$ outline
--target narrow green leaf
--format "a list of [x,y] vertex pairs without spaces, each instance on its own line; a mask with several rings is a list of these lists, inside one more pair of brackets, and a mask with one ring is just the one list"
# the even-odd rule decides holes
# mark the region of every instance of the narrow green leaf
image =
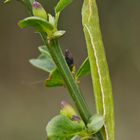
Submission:
[[90,67],[89,60],[87,57],[84,62],[82,64],[78,70],[76,74],[76,79],[82,78],[82,77],[87,75],[90,74]]
[[51,57],[48,55],[41,54],[37,59],[31,59],[29,62],[34,66],[45,71],[50,73],[51,72],[55,69],[56,69],[56,66],[53,61]]
[[49,78],[45,81],[45,85],[48,87],[62,86],[64,85],[64,82],[58,70],[59,69],[56,69],[54,70],[50,73]]
[[96,103],[97,113],[103,115],[105,119],[104,129],[105,135],[105,140],[113,140],[115,139],[114,132],[114,109],[113,104],[112,91],[108,67],[105,54],[102,40],[99,23],[98,12],[97,6],[95,0],[84,0],[84,2],[82,10],[82,19],[84,30],[87,46],[88,53],[91,71],[92,78],[93,82],[94,91]]
[[30,27],[34,27],[37,31],[40,31],[49,32],[53,30],[53,25],[50,24],[50,23],[43,19],[38,17],[33,16],[31,17],[26,18],[22,20],[17,24],[22,28]]
[[73,0],[59,0],[59,1],[56,6],[55,9],[56,13],[59,13],[60,12],[66,7],[70,4],[71,4]]
[[81,125],[82,124],[71,120],[65,116],[61,115],[57,115],[59,116],[54,117],[48,124],[46,128],[47,133],[48,137],[48,140],[66,140],[70,139],[74,136],[75,136],[76,133],[79,133],[85,129],[85,126]]
[[103,127],[104,123],[104,118],[100,115],[97,114],[93,116],[90,118],[90,121],[87,126],[89,130],[90,131],[95,134],[96,133]]

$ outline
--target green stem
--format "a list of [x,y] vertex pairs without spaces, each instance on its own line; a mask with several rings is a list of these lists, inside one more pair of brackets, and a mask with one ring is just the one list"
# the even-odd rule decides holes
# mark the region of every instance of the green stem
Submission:
[[[87,124],[89,119],[91,116],[90,111],[89,113],[88,107],[83,96],[82,95],[81,91],[78,85],[74,79],[72,74],[66,62],[60,47],[58,40],[55,39],[53,40],[48,41],[46,33],[41,33],[41,37],[42,37],[44,42],[46,46],[48,46],[49,51],[55,63],[58,68],[60,73],[63,78],[71,96],[79,112],[81,117],[85,123],[86,124]],[[100,132],[99,133],[98,131],[97,136],[99,140],[103,140],[103,138]],[[31,16],[32,15],[32,11],[29,7],[28,9],[28,13],[29,11]],[[59,17],[59,13],[56,18],[57,18],[57,21]]]
[[54,15],[56,15],[55,20],[56,18],[55,24],[56,29],[57,27],[60,14],[60,12],[59,12]]
[[80,89],[73,77],[73,76],[66,62],[60,47],[59,43],[57,39],[53,39],[49,41],[48,40],[46,35],[44,34],[42,34],[43,39],[45,43],[48,47],[50,53],[54,61],[60,72],[60,73],[63,78],[63,80],[64,80],[67,87],[72,98],[75,103],[80,114],[85,123],[87,124],[88,121],[91,116],[86,103],[83,97]]

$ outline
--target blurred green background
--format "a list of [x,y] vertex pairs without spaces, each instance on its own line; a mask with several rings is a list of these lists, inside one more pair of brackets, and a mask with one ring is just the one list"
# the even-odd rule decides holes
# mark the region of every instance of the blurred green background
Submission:
[[[38,52],[37,47],[42,44],[41,40],[37,34],[34,34],[32,29],[26,29],[22,30],[17,26],[17,22],[28,15],[23,6],[19,3],[14,1],[6,5],[3,4],[1,0],[0,5],[0,140],[45,140],[46,138],[45,126],[50,119],[59,112],[61,100],[66,100],[72,103],[72,101],[67,92],[66,89],[62,88],[48,89],[43,86],[43,81],[47,78],[47,74],[31,66],[28,61],[29,59],[37,56]],[[115,104],[116,130],[116,140],[138,140],[140,137],[139,133],[140,127],[140,96],[139,92],[140,88],[140,46],[140,7],[139,9],[140,1],[138,0],[98,0],[99,11],[100,15],[101,26],[105,48],[109,66],[112,81]],[[86,47],[82,30],[81,21],[81,16],[80,12],[82,4],[82,1],[78,0],[74,0],[73,4],[70,6],[62,13],[60,27],[62,29],[66,29],[67,33],[61,40],[63,50],[69,47],[75,59],[75,65],[78,67],[83,60],[87,55]],[[95,113],[95,104],[94,97],[92,93],[92,89],[90,77],[86,77],[81,82],[81,86],[84,92],[84,94],[92,112]],[[47,10],[48,11],[53,13],[53,7],[56,3],[56,0],[44,0]]]

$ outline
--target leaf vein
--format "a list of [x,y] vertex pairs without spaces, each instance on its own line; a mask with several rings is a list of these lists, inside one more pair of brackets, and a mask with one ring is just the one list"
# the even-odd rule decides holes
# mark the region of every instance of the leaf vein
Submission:
[[[103,110],[104,111],[103,114],[104,118],[106,115],[105,100],[104,94],[105,96],[104,91],[104,90],[102,82],[101,70],[100,69],[98,58],[96,50],[93,39],[92,40],[92,35],[87,25],[85,23],[85,28],[87,31],[89,35],[91,42],[91,43],[93,50],[96,62],[96,64],[98,72],[100,85],[102,96]],[[106,136],[107,140],[109,140],[108,131],[106,124],[104,124],[105,129],[106,133]]]

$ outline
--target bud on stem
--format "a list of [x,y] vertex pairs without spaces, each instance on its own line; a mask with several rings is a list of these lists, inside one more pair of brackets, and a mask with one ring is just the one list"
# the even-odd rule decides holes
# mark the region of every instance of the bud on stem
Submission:
[[60,113],[64,115],[65,116],[69,117],[70,119],[74,116],[76,116],[76,112],[75,111],[71,105],[65,101],[61,101],[61,108],[62,108]]
[[45,10],[39,2],[35,1],[35,3],[34,1],[32,5],[33,9],[33,15],[44,19],[47,20],[47,14]]
[[73,57],[71,53],[67,48],[65,51],[65,59],[71,71],[73,71],[74,63]]

